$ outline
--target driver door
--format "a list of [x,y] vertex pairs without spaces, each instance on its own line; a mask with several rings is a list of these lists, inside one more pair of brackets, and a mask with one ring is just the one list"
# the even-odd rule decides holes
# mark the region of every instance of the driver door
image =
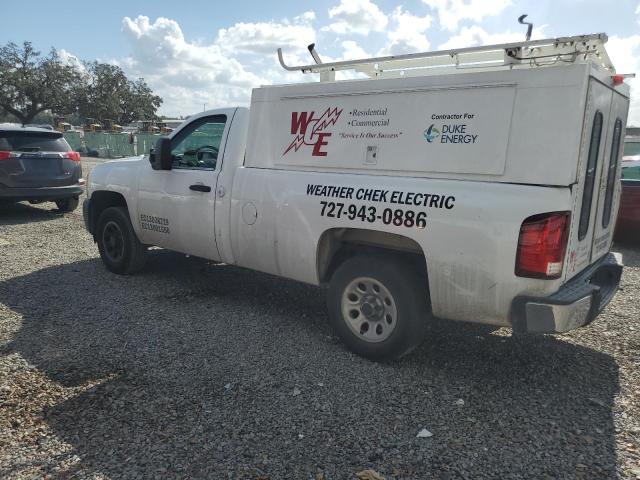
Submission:
[[[179,131],[171,140],[172,170],[166,171],[151,171],[149,175],[143,175],[139,187],[139,215],[143,242],[188,254],[214,260],[220,260],[215,238],[215,205],[217,180],[222,164],[223,143],[226,138],[225,128],[227,121],[226,115],[215,115],[195,119]],[[165,228],[156,228],[154,222],[166,223]]]

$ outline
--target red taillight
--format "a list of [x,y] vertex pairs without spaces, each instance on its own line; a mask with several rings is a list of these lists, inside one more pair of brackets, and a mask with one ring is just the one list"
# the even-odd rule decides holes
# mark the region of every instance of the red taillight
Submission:
[[516,276],[549,279],[559,278],[562,272],[568,236],[570,212],[555,212],[546,214],[536,215],[528,218],[521,224],[517,250],[515,272]]
[[65,158],[71,159],[71,160],[80,162],[80,155],[78,152],[72,151],[71,152],[67,152],[64,154]]
[[4,160],[9,158],[11,155],[11,151],[0,151],[0,160]]

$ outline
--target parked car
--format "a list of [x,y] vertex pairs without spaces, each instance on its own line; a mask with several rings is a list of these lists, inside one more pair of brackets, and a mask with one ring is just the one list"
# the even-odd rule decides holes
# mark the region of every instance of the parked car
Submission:
[[621,195],[620,206],[616,228],[616,240],[621,241],[631,242],[640,240],[640,136],[627,136],[625,139],[623,157],[621,165]]
[[0,201],[16,202],[25,200],[35,203],[51,201],[56,203],[59,210],[69,212],[77,208],[84,183],[79,153],[72,150],[60,132],[44,128],[11,124],[0,124]]

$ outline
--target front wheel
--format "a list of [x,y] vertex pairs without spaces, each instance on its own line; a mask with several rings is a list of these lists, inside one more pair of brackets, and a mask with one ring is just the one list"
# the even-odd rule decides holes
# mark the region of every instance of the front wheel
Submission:
[[328,292],[328,303],[330,322],[340,338],[353,352],[373,360],[382,360],[398,358],[410,352],[423,341],[430,318],[428,302],[428,289],[426,275],[422,273],[410,263],[402,259],[391,256],[364,255],[349,258],[337,268],[331,279]]
[[58,209],[62,212],[71,212],[75,210],[78,206],[79,202],[79,197],[72,197],[63,199],[57,200],[56,199],[55,203]]
[[132,274],[143,268],[146,258],[146,248],[137,238],[126,209],[119,207],[109,207],[103,211],[99,218],[96,232],[97,242],[101,258],[106,267],[111,271],[118,274]]

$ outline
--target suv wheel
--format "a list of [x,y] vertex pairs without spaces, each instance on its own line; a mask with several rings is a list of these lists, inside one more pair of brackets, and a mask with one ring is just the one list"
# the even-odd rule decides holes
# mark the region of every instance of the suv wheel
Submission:
[[354,352],[372,360],[382,360],[398,358],[410,352],[423,341],[430,318],[430,311],[428,303],[428,289],[426,275],[422,274],[409,262],[390,256],[363,255],[350,258],[340,265],[333,275],[328,289],[328,303],[330,322],[342,341]]
[[106,267],[111,271],[118,274],[131,274],[137,272],[143,267],[146,260],[146,247],[138,240],[132,225],[127,210],[121,207],[109,207],[103,211],[99,218],[96,232],[97,242],[101,258]]
[[79,202],[79,197],[71,197],[63,199],[57,200],[56,199],[55,203],[58,209],[62,212],[71,212],[75,210],[78,206]]

